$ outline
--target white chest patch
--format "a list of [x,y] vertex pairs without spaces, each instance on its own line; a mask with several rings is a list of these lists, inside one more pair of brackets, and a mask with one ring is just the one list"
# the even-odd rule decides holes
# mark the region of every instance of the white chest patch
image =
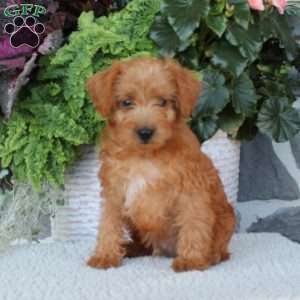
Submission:
[[144,189],[146,185],[146,181],[144,177],[138,177],[140,178],[135,178],[129,183],[126,194],[125,207],[128,208],[131,206],[136,199],[139,192],[140,192]]
[[146,161],[134,167],[130,170],[129,175],[130,180],[127,186],[126,194],[125,197],[126,197],[124,206],[127,208],[131,207],[134,202],[138,200],[141,195],[141,192],[148,186],[146,185],[153,184],[159,177],[159,170],[150,162]]

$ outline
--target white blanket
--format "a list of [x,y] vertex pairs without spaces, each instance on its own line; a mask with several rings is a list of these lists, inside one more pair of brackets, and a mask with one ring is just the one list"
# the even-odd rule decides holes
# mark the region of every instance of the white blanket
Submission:
[[93,241],[67,242],[60,242],[27,246],[19,246],[0,256],[0,300],[125,300],[176,300],[214,300],[235,300],[251,299],[255,300],[300,299],[300,245],[296,244],[277,234],[237,234],[231,244],[232,259],[203,272],[199,271],[180,273],[174,273],[170,267],[171,260],[166,258],[148,257],[132,259],[125,259],[122,267],[105,271],[93,269],[86,266],[85,261],[92,249]]

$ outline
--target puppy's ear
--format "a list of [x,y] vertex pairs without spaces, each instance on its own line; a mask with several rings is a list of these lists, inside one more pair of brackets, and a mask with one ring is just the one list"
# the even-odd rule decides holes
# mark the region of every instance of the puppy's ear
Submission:
[[184,117],[189,117],[193,110],[201,91],[201,82],[197,79],[195,74],[191,71],[181,66],[177,63],[171,59],[167,59],[165,62],[167,67],[172,74],[177,86],[177,95],[179,103],[181,115]]
[[113,105],[113,88],[116,81],[121,72],[121,63],[115,63],[108,69],[104,71],[95,74],[87,80],[86,86],[87,90],[93,101],[95,107],[98,112],[104,117],[109,117],[112,111]]

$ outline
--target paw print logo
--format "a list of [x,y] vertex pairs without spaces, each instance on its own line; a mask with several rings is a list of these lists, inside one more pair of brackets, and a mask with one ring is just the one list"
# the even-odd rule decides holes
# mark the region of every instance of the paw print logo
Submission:
[[37,47],[39,45],[40,41],[39,35],[43,33],[45,29],[44,25],[42,23],[38,23],[36,19],[32,16],[27,16],[25,19],[21,16],[16,16],[11,23],[7,23],[4,28],[4,32],[10,35],[10,43],[12,47],[17,48],[23,45],[26,45],[33,48]]

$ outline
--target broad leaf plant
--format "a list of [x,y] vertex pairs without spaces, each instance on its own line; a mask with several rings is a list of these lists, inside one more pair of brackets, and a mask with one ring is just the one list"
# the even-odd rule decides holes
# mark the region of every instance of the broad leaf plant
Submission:
[[[193,114],[191,121],[191,127],[202,141],[211,137],[218,129],[222,129],[230,136],[237,139],[252,139],[259,131],[268,135],[278,142],[283,142],[292,138],[300,129],[300,119],[299,114],[293,106],[296,97],[293,90],[299,83],[299,73],[300,67],[299,48],[293,35],[293,29],[289,21],[291,14],[300,18],[299,9],[296,2],[278,7],[278,1],[269,1],[264,6],[262,0],[225,0],[164,0],[152,26],[150,35],[159,48],[161,56],[172,56],[188,67],[202,74],[203,90]],[[252,10],[251,7],[261,10]]]

